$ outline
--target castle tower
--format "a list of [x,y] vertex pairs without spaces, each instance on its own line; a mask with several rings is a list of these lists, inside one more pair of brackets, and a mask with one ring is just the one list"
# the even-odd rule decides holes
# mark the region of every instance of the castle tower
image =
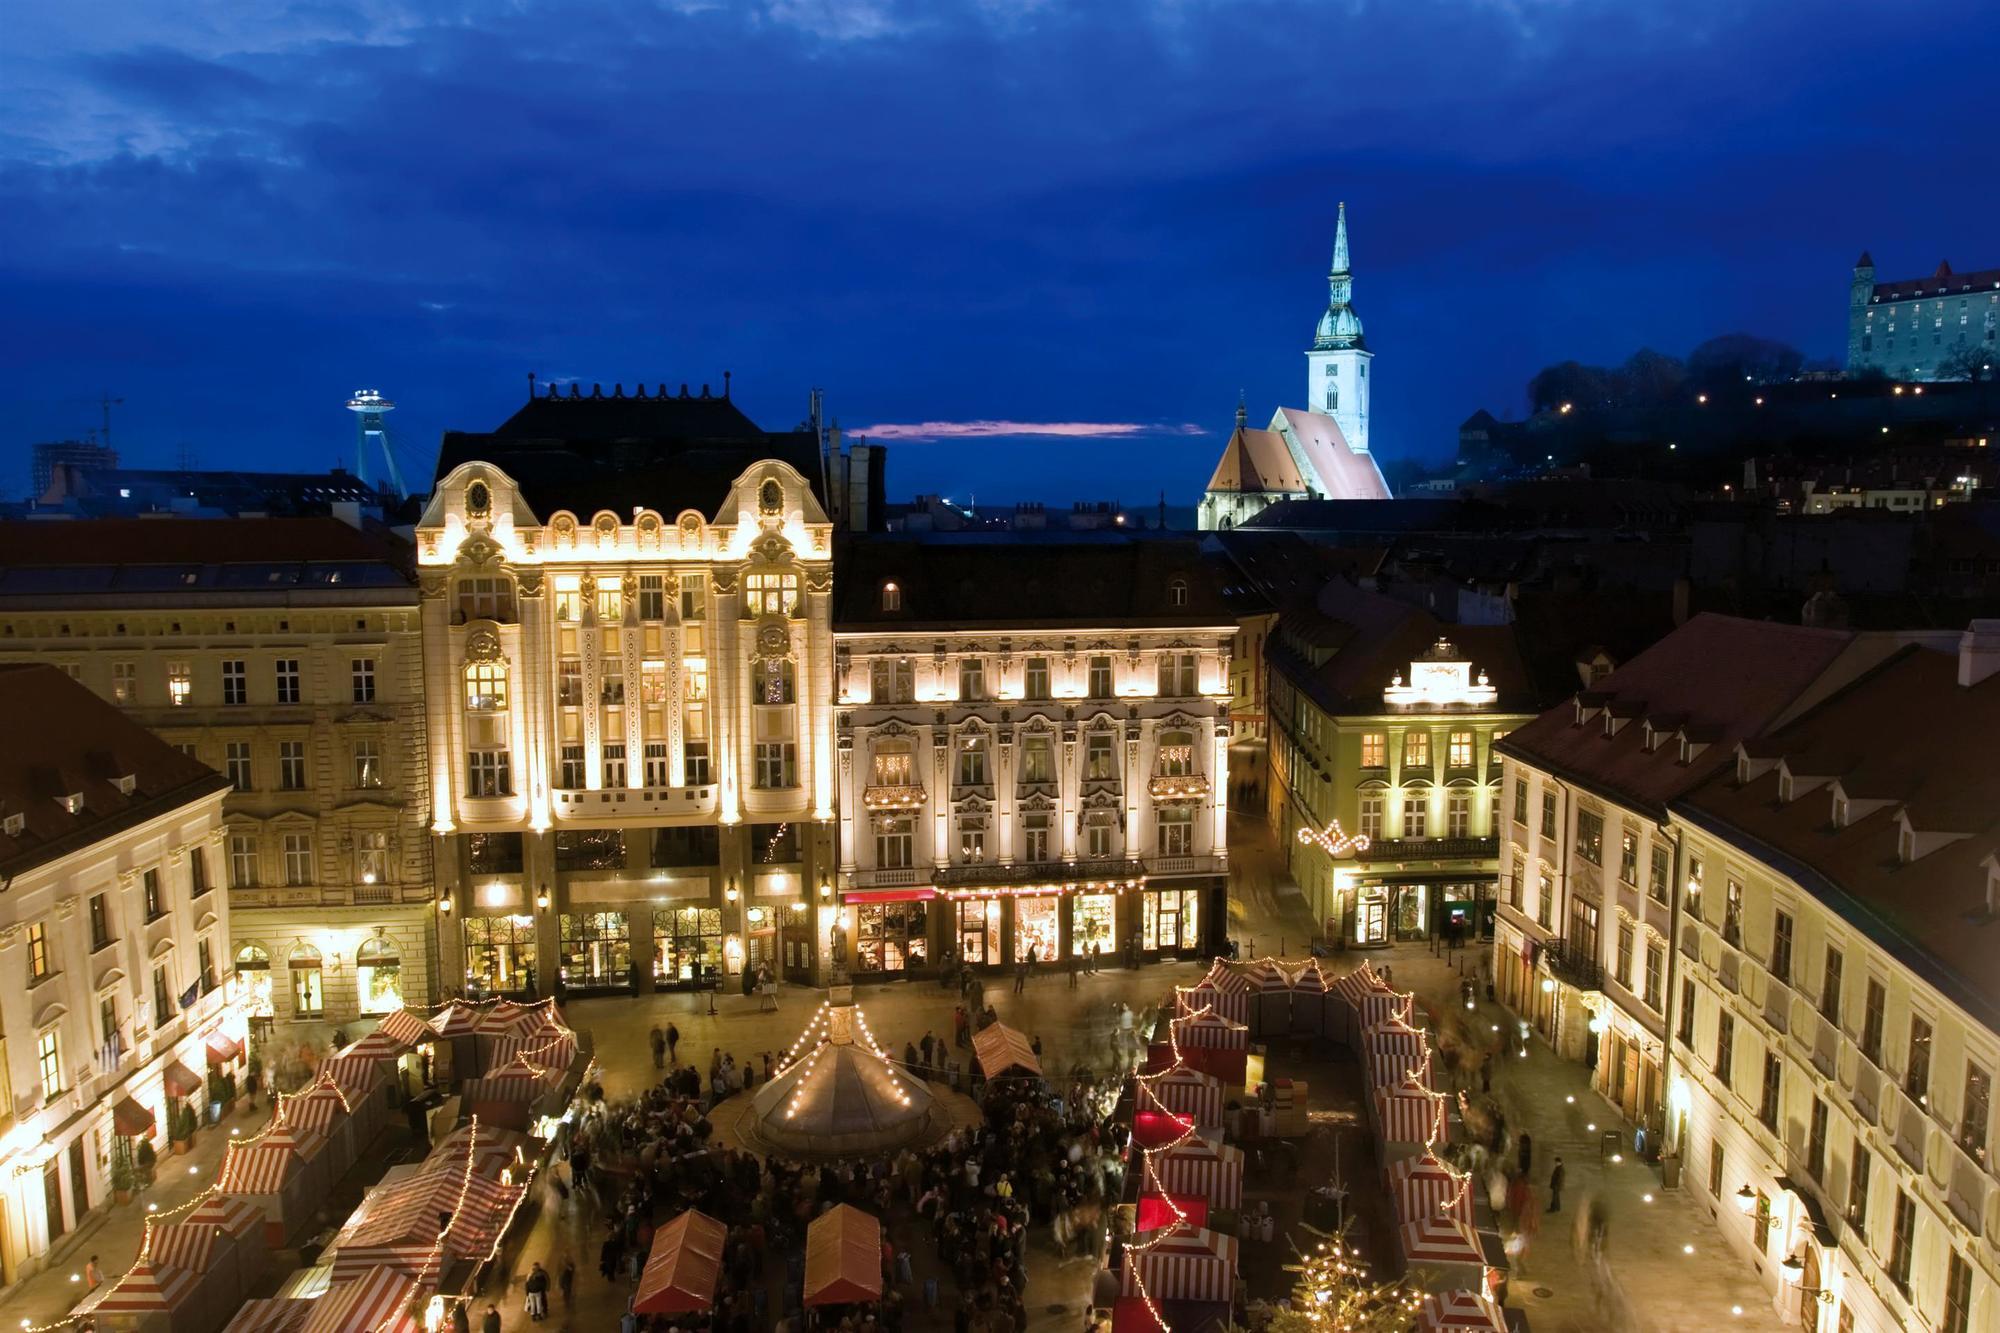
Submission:
[[1307,351],[1309,366],[1307,409],[1333,417],[1354,453],[1369,453],[1369,363],[1373,356],[1366,346],[1361,321],[1351,305],[1352,282],[1344,201],[1339,210],[1333,258],[1329,276],[1329,302],[1319,321],[1311,347]]
[[1864,250],[1856,261],[1851,280],[1847,359],[1847,369],[1851,372],[1857,371],[1875,362],[1871,308],[1875,287],[1875,267],[1870,253]]

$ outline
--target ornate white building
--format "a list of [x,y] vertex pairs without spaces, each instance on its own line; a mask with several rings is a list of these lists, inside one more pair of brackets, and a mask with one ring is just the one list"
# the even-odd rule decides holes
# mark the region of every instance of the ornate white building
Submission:
[[1106,534],[1103,539],[875,538],[850,541],[842,551],[836,622],[840,848],[837,956],[856,975],[892,975],[936,967],[949,956],[983,968],[1041,961],[1199,955],[1226,935],[1228,675],[1235,624],[1216,575],[1193,541]]

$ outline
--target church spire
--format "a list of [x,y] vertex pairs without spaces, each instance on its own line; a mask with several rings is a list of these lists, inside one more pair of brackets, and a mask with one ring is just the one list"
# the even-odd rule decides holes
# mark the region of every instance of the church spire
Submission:
[[1244,393],[1240,388],[1239,393],[1239,399],[1236,410],[1235,421],[1238,430],[1244,428],[1247,418],[1247,407]]
[[1330,277],[1350,274],[1350,264],[1344,200],[1339,205],[1335,243]]

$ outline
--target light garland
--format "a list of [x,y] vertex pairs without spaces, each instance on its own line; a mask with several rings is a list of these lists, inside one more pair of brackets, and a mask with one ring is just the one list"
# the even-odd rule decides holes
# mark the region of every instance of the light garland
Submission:
[[1337,818],[1321,830],[1302,827],[1296,832],[1299,843],[1318,847],[1332,857],[1337,858],[1368,850],[1372,844],[1372,838],[1366,834],[1347,835]]

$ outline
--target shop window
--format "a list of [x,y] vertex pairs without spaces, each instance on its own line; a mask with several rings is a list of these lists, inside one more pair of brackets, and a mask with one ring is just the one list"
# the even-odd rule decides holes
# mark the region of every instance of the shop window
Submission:
[[1093,944],[1099,955],[1115,951],[1115,914],[1116,894],[1080,894],[1071,898],[1071,953],[1078,958],[1089,958]]
[[463,922],[466,980],[469,995],[474,998],[501,993],[534,991],[535,985],[536,948],[534,919],[528,915],[493,917],[467,917]]
[[1199,946],[1200,891],[1196,890],[1166,889],[1142,892],[1142,949],[1167,951],[1192,950]]
[[238,988],[238,994],[245,1004],[250,1015],[256,1017],[271,1017],[273,1013],[271,982],[271,962],[268,950],[253,944],[244,946],[236,952],[234,967]]
[[683,907],[656,909],[654,913],[655,958],[654,965],[656,980],[672,984],[692,984],[711,980],[720,974],[722,963],[722,931],[721,912],[717,908],[688,905]]
[[323,1017],[325,1012],[321,953],[313,945],[302,944],[293,948],[287,960],[292,986],[293,1018],[298,1019]]
[[394,943],[380,934],[358,946],[355,957],[358,993],[361,1012],[365,1014],[385,1014],[400,1009],[404,1003],[399,954]]
[[898,972],[923,966],[927,960],[929,903],[921,901],[862,904],[856,907],[857,971]]
[[1015,899],[1015,925],[1013,947],[1013,962],[1026,962],[1032,957],[1035,962],[1046,963],[1058,957],[1060,898],[1050,897],[1020,897]]
[[995,899],[960,900],[955,905],[959,956],[964,962],[974,967],[1000,962],[1000,930],[1001,904]]
[[788,865],[798,863],[801,857],[797,825],[789,821],[773,824],[752,824],[749,830],[749,849],[755,865]]
[[556,833],[555,842],[556,869],[563,871],[621,870],[626,864],[624,833],[621,829],[592,829],[588,830],[561,830]]
[[467,835],[468,871],[474,875],[519,874],[523,867],[523,846],[522,835],[518,833],[482,833]]
[[621,912],[562,913],[560,920],[559,979],[565,987],[589,987],[631,984],[631,957],[627,916]]

